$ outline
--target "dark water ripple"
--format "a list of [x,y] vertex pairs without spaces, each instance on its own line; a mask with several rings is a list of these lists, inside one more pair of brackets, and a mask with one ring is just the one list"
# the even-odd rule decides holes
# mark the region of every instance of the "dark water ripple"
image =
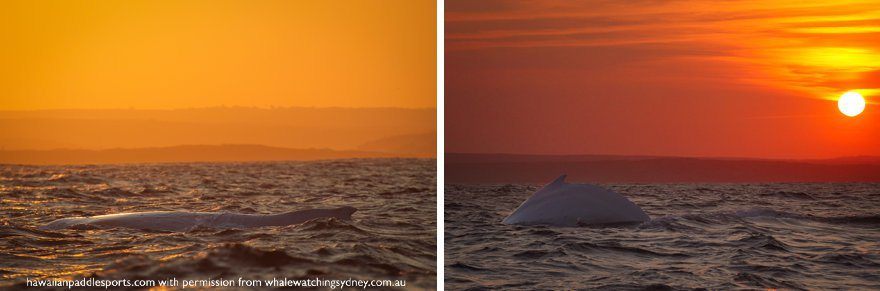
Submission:
[[[434,289],[436,277],[436,196],[435,159],[368,159],[307,162],[156,164],[90,166],[0,166],[0,287],[18,288],[26,278],[75,278],[92,275],[99,278],[160,279],[172,277],[197,279],[230,278],[269,279],[273,277],[343,279],[406,279],[409,289]],[[293,226],[246,229],[223,229],[197,228],[185,233],[115,229],[82,228],[73,230],[43,231],[36,228],[57,218],[139,211],[177,210],[184,211],[220,211],[269,214],[316,207],[331,207],[344,205],[358,208],[351,221],[320,219]]]
[[604,185],[632,199],[653,218],[643,224],[594,227],[509,226],[499,222],[540,186],[536,185],[446,185],[445,213],[446,287],[451,290],[551,290],[576,289],[605,290],[710,290],[746,289],[839,290],[880,290],[880,184],[712,184]]

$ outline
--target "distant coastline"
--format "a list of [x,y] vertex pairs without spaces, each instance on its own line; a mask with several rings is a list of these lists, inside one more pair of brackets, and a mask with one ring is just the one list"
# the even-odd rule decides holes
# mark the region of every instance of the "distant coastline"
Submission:
[[565,172],[572,181],[603,183],[758,183],[781,182],[880,182],[880,157],[846,157],[830,159],[768,159],[692,157],[634,156],[595,155],[541,155],[445,153],[445,175],[447,183],[480,184],[515,183],[545,183]]
[[318,108],[296,107],[274,108],[212,107],[167,110],[113,109],[93,109],[14,111],[0,110],[0,150],[104,149],[125,148],[170,147],[182,145],[254,144],[296,149],[318,148],[382,152],[391,152],[399,154],[436,153],[436,109],[378,108]]
[[236,144],[224,145],[186,145],[166,147],[125,148],[95,150],[71,149],[37,150],[0,150],[0,164],[51,165],[98,164],[149,163],[192,162],[276,161],[295,160],[303,161],[333,159],[370,158],[433,158],[433,155],[423,154],[406,154],[360,151],[344,151],[328,149],[296,149],[258,145]]

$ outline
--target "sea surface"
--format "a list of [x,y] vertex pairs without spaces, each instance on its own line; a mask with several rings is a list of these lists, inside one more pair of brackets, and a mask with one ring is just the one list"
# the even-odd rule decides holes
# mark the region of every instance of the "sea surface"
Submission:
[[[436,280],[436,159],[365,159],[304,162],[203,163],[70,166],[24,166],[0,165],[0,287],[15,289],[25,286],[26,278],[41,278],[158,279],[174,277],[181,279],[270,279],[274,277],[293,279],[319,279],[406,280],[407,289],[434,289]],[[58,218],[144,211],[193,211],[273,214],[309,208],[327,208],[350,205],[359,209],[350,220],[318,219],[297,225],[246,229],[215,229],[199,227],[186,232],[145,231],[125,228],[42,231],[38,227]]]
[[712,290],[746,289],[817,290],[880,290],[880,184],[683,184],[601,185],[624,195],[640,206],[651,216],[652,220],[641,224],[607,227],[504,226],[502,219],[538,189],[541,185],[446,185],[445,208],[445,286],[450,290],[560,290],[583,289],[616,290],[691,290],[701,288]]

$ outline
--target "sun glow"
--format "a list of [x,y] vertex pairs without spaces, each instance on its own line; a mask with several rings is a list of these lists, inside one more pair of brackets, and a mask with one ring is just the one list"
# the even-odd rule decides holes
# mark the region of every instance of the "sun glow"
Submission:
[[845,93],[839,98],[838,103],[838,107],[841,112],[845,115],[850,117],[854,117],[862,113],[864,109],[866,104],[865,100],[862,95],[854,91],[850,91]]

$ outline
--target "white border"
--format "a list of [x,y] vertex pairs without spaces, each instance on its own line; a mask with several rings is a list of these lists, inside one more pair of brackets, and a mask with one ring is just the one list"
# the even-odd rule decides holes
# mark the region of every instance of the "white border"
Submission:
[[445,290],[444,279],[444,269],[445,265],[444,260],[444,210],[444,165],[445,158],[444,153],[444,73],[444,41],[445,37],[444,32],[444,0],[437,0],[437,36],[437,47],[436,51],[437,59],[437,93],[436,97],[437,103],[437,156],[436,160],[437,164],[437,176],[436,180],[437,184],[437,206],[436,210],[437,214],[437,266],[437,290]]

